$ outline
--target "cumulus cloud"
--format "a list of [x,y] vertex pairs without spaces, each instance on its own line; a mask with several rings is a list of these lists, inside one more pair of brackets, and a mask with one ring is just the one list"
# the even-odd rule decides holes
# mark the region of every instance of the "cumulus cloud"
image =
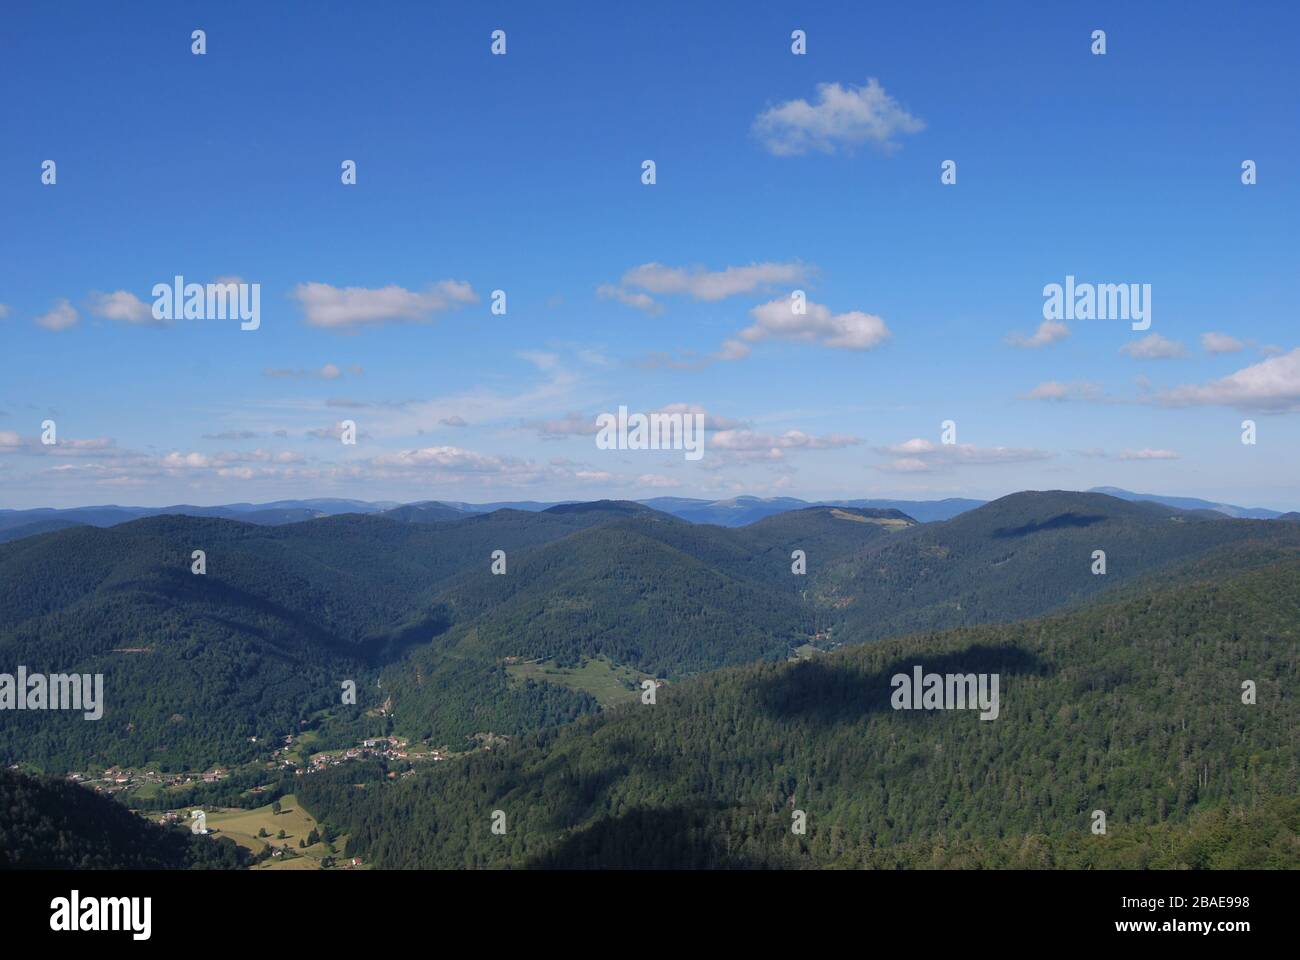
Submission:
[[671,267],[656,263],[643,264],[626,272],[617,284],[605,284],[597,288],[597,294],[603,298],[612,299],[648,312],[656,312],[660,306],[652,296],[685,295],[697,301],[714,302],[778,285],[801,282],[815,271],[810,267],[797,262],[763,262],[740,266],[728,266],[716,272],[702,267]]
[[1164,460],[1178,459],[1179,455],[1173,451],[1165,449],[1156,449],[1145,448],[1136,450],[1130,449],[1125,449],[1118,455],[1118,459],[1125,461]]
[[771,301],[749,311],[755,322],[723,345],[720,359],[740,359],[749,353],[748,345],[772,339],[817,343],[830,349],[869,350],[886,340],[891,335],[885,323],[880,317],[857,311],[835,314],[825,305],[807,301],[805,312],[801,314],[795,312],[792,298],[787,297]]
[[1065,323],[1054,320],[1042,320],[1034,334],[1027,336],[1015,331],[1005,338],[1005,342],[1012,346],[1034,349],[1049,345],[1060,341],[1069,336],[1069,328]]
[[1213,354],[1235,353],[1244,349],[1245,345],[1242,341],[1229,335],[1215,332],[1202,333],[1200,340],[1203,349],[1206,353]]
[[636,484],[641,487],[660,488],[676,488],[682,485],[680,481],[670,477],[654,474],[643,474],[636,478]]
[[912,115],[887,93],[875,78],[869,78],[865,86],[843,86],[838,83],[818,83],[813,103],[801,98],[780,103],[759,114],[753,123],[753,132],[769,152],[777,156],[801,155],[811,151],[834,153],[841,148],[853,148],[866,142],[883,150],[893,149],[897,135],[917,133],[925,128],[925,122]]
[[419,293],[394,285],[379,288],[337,287],[324,283],[312,282],[297,285],[291,294],[301,305],[308,325],[327,329],[347,330],[393,322],[429,322],[434,314],[476,302],[480,299],[467,281],[444,280]]
[[1183,385],[1157,395],[1157,402],[1170,406],[1217,405],[1268,412],[1300,411],[1300,347],[1242,369],[1230,375],[1202,385]]
[[[339,379],[344,376],[342,369],[334,363],[326,363],[321,367],[313,370],[280,368],[268,368],[263,370],[263,375],[270,378],[284,379],[293,378],[315,378],[329,380]],[[355,375],[364,372],[359,366],[354,365],[348,369]]]
[[747,429],[730,429],[716,432],[708,443],[709,450],[722,456],[726,462],[743,463],[758,461],[784,461],[790,452],[837,449],[860,444],[862,439],[852,435],[836,433],[818,436],[794,429],[778,434],[754,431]]
[[663,308],[647,293],[636,291],[630,291],[617,285],[609,284],[601,284],[597,289],[597,295],[603,299],[612,299],[629,306],[652,313],[657,312]]
[[1127,354],[1136,359],[1162,359],[1181,358],[1187,354],[1182,344],[1168,339],[1157,333],[1152,333],[1136,341],[1131,342],[1122,347],[1120,352]]
[[119,290],[112,293],[95,293],[91,295],[90,313],[103,318],[135,325],[166,326],[170,321],[157,319],[153,316],[152,308],[129,291]]
[[1102,388],[1097,384],[1081,381],[1066,383],[1055,381],[1046,381],[1039,384],[1027,393],[1023,395],[1022,399],[1052,401],[1079,400],[1097,400],[1102,398]]
[[36,318],[35,323],[44,329],[57,332],[71,328],[79,323],[79,317],[77,311],[67,299],[60,299],[50,311]]
[[897,473],[912,473],[929,472],[961,466],[995,465],[1045,460],[1053,455],[1048,452],[1031,448],[981,447],[971,444],[938,444],[924,438],[914,438],[901,443],[876,448],[876,452],[894,458],[876,469]]

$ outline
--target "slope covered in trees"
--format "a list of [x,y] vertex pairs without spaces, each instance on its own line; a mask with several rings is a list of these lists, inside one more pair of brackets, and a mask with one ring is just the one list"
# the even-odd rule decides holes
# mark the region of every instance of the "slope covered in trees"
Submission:
[[11,770],[0,770],[0,869],[231,869],[247,866],[251,857],[231,840],[194,835],[185,827],[164,827],[137,816],[116,801],[60,778],[28,776]]
[[[809,643],[822,648],[914,631],[1016,619],[1081,604],[1137,581],[1172,577],[1213,557],[1230,557],[1229,570],[1300,547],[1300,525],[1195,514],[1096,494],[1019,493],[938,524],[918,525],[896,510],[817,507],[780,513],[743,528],[694,525],[641,505],[616,501],[561,505],[538,512],[505,509],[449,521],[403,522],[384,516],[338,515],[286,526],[260,526],[213,518],[157,517],[106,529],[77,527],[0,545],[0,664],[46,673],[104,673],[105,717],[92,723],[69,713],[14,712],[0,726],[0,760],[31,762],[48,771],[151,762],[169,769],[195,769],[250,759],[263,743],[326,717],[337,738],[395,732],[456,746],[478,731],[517,735],[597,711],[589,693],[508,676],[506,658],[549,659],[564,667],[595,656],[675,682],[691,674],[761,660],[779,663]],[[345,678],[357,681],[358,705],[341,706],[340,685]],[[1092,574],[1093,550],[1107,551],[1107,574]],[[206,575],[191,573],[193,550],[206,552]],[[506,553],[504,576],[490,572],[496,550]],[[796,550],[806,560],[806,576],[792,572]]]
[[[390,867],[539,866],[1076,866],[1125,867],[1299,866],[1300,716],[1300,560],[1293,558],[1233,577],[1170,587],[1136,598],[1011,625],[970,627],[858,645],[800,663],[762,663],[710,673],[660,690],[657,704],[622,707],[390,785],[375,780],[358,789],[358,771],[312,778],[298,791],[304,802],[352,836],[352,851]],[[891,677],[920,665],[928,672],[999,674],[1000,716],[984,722],[971,710],[902,711],[891,708]],[[490,832],[495,809],[508,818],[505,836]],[[807,834],[791,832],[794,811],[807,814]],[[1091,833],[1097,809],[1107,816],[1106,835]],[[1254,683],[1256,703],[1242,702],[1245,681]]]

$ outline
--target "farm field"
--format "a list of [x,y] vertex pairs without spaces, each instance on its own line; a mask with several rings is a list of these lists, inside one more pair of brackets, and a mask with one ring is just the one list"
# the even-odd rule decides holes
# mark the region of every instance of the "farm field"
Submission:
[[556,684],[573,690],[586,692],[595,697],[603,708],[636,701],[639,695],[639,683],[651,676],[614,663],[604,657],[596,657],[584,661],[578,668],[560,667],[548,662],[515,664],[506,668],[510,676],[519,680],[528,679]]
[[[219,836],[228,837],[255,854],[267,847],[284,849],[298,856],[285,859],[274,858],[259,865],[253,869],[322,869],[322,859],[333,856],[340,862],[347,837],[336,837],[331,846],[319,841],[305,848],[298,847],[298,842],[319,827],[318,821],[298,801],[295,795],[289,794],[280,799],[281,811],[277,815],[270,804],[249,810],[233,809],[208,811],[206,825]],[[258,835],[262,828],[267,832],[266,838]],[[277,837],[283,829],[285,838]]]

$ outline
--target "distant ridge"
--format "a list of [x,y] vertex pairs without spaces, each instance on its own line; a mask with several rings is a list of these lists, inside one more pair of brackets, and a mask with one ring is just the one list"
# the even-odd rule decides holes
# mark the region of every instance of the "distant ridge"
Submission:
[[1281,511],[1264,508],[1250,508],[1189,497],[1175,497],[1159,495],[1134,493],[1117,487],[1102,486],[1089,489],[1089,493],[1100,493],[1131,501],[1155,502],[1180,509],[1191,510],[1210,510],[1239,519],[1276,519],[1283,515]]
[[[880,499],[873,498],[808,501],[792,497],[740,496],[716,500],[680,497],[658,497],[641,500],[545,501],[501,501],[482,503],[431,500],[406,503],[327,498],[201,506],[182,504],[160,507],[101,505],[70,508],[0,509],[0,543],[75,525],[109,527],[147,517],[174,515],[227,519],[262,525],[280,525],[345,514],[381,515],[403,522],[427,523],[448,522],[502,510],[530,512],[595,510],[634,512],[638,506],[697,524],[711,524],[732,528],[746,526],[773,515],[820,506],[875,510],[896,510],[923,524],[945,521],[985,505],[989,501],[967,498],[928,500]],[[1133,502],[1149,502],[1187,511],[1207,511],[1239,519],[1296,519],[1298,515],[1267,508],[1239,506],[1197,498],[1136,493],[1116,487],[1102,486],[1085,491]]]

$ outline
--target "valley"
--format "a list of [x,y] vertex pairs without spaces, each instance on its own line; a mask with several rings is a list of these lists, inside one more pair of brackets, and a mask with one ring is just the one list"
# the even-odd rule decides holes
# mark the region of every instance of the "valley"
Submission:
[[[1300,526],[1085,493],[1019,493],[938,522],[920,523],[897,509],[831,506],[787,510],[736,528],[692,523],[639,504],[611,501],[456,516],[415,511],[330,516],[274,527],[208,517],[156,516],[114,526],[59,529],[0,544],[0,653],[6,661],[106,676],[103,719],[9,713],[0,727],[0,757],[13,773],[67,775],[166,827],[199,808],[262,869],[300,869],[360,860],[366,867],[645,864],[712,866],[914,866],[944,858],[933,844],[953,838],[964,862],[1004,866],[1009,838],[1034,836],[1052,866],[1081,863],[1071,837],[1089,802],[1108,805],[1114,839],[1096,865],[1122,865],[1120,834],[1150,853],[1159,838],[1223,809],[1268,809],[1295,784],[1294,651],[1300,612],[1269,597],[1295,595]],[[888,711],[890,660],[909,674],[915,666],[1002,677],[996,721],[963,725],[963,714],[911,718]],[[290,797],[344,838],[330,850],[307,843],[303,824],[271,830],[264,811]],[[513,811],[514,840],[494,848],[478,834],[484,811],[472,795]],[[1239,673],[1259,686],[1259,709],[1232,722],[1223,714]],[[407,836],[392,807],[426,807],[433,840]],[[789,810],[802,809],[814,825],[809,841],[772,832]],[[206,550],[207,573],[191,573],[189,552]],[[659,683],[653,707],[638,695],[644,679]],[[665,850],[642,845],[673,824]],[[504,576],[491,572],[495,550],[507,556]],[[1205,700],[1165,689],[1218,691]],[[1092,555],[1100,548],[1109,560],[1100,576]]]

